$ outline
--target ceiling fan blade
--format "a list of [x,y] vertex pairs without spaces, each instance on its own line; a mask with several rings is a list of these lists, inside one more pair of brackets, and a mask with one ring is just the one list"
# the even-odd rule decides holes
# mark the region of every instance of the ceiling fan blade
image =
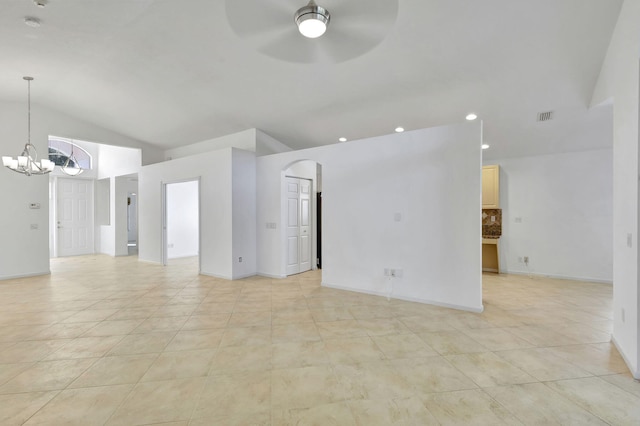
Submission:
[[374,48],[383,39],[377,32],[368,30],[364,31],[360,31],[350,28],[347,30],[339,28],[333,28],[327,40],[327,43],[323,44],[323,49],[328,57],[332,58],[332,62],[342,62],[362,55]]
[[307,0],[226,0],[226,12],[232,29],[257,50],[269,56],[290,62],[307,63],[336,63],[360,56],[379,44],[396,22],[398,10],[398,0],[316,0],[319,5],[328,9],[331,14],[331,20],[326,33],[318,39],[307,39],[298,33],[293,17],[295,11],[307,4]]
[[268,40],[263,40],[256,46],[259,51],[269,56],[290,62],[305,63],[311,63],[316,62],[317,54],[319,47],[318,40],[310,40],[303,37],[294,29],[293,35],[290,32],[282,33],[277,37],[272,37]]
[[296,0],[278,0],[274,1],[256,0],[227,0],[225,4],[225,8],[229,23],[235,32],[242,37],[260,36],[277,30],[295,25],[293,17],[298,3]]

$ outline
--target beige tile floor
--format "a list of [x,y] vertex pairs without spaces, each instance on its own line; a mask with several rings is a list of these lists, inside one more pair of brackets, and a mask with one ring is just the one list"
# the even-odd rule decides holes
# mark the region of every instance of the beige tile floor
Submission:
[[440,424],[517,425],[586,424],[640,425],[640,383],[631,379],[624,362],[610,342],[612,289],[609,285],[514,276],[483,276],[485,313],[476,314],[319,287],[320,272],[311,272],[279,280],[258,277],[232,282],[197,275],[193,260],[184,260],[165,267],[138,262],[136,257],[87,256],[52,260],[52,275],[0,282],[0,425],[250,425],[281,425],[294,424],[341,425]]

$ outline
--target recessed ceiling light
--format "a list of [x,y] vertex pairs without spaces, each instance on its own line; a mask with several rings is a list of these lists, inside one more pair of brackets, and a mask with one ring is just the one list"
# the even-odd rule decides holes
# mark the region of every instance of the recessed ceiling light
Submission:
[[484,150],[489,148],[491,146],[487,144],[482,144],[481,148]]
[[395,132],[400,133],[404,132],[405,129],[402,127],[397,127],[396,129],[395,127]]
[[25,24],[31,27],[32,27],[36,28],[41,26],[41,23],[39,19],[34,17],[25,17],[24,20]]
[[473,120],[477,119],[477,115],[475,113],[471,113],[466,116],[466,120],[470,121],[474,121]]
[[341,137],[337,140],[339,140],[339,142],[346,142],[347,140],[347,138],[343,137]]

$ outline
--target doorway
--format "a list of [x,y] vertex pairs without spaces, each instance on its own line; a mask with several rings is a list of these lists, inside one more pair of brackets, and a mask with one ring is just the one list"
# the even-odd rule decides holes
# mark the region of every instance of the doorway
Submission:
[[57,178],[56,193],[56,256],[70,256],[94,254],[94,217],[93,180]]
[[200,179],[163,183],[163,265],[176,262],[185,263],[197,263],[199,272],[200,263]]
[[137,193],[129,191],[127,199],[127,240],[128,254],[130,255],[138,253],[138,212]]
[[286,177],[287,203],[287,220],[286,224],[287,240],[287,257],[286,274],[291,275],[307,271],[311,269],[311,198],[312,180],[292,177]]

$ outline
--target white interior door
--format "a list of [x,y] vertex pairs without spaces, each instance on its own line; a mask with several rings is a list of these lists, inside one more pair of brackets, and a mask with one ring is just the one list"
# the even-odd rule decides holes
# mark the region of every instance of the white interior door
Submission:
[[93,181],[88,180],[57,178],[57,226],[58,256],[69,256],[89,254],[94,253],[94,222],[93,199]]
[[288,275],[304,272],[311,269],[311,180],[294,178],[286,177],[287,199],[287,264],[286,271]]

